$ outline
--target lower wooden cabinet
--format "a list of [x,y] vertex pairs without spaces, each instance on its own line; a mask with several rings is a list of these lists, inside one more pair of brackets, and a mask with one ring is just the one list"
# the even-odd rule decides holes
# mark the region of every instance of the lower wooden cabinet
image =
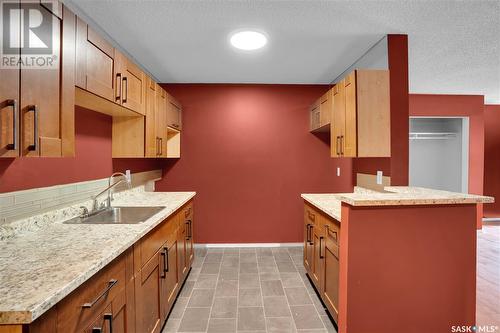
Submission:
[[30,325],[18,325],[0,326],[0,332],[59,333],[127,333],[131,332],[142,333],[156,333],[160,331],[175,301],[191,267],[194,256],[192,235],[193,219],[193,202],[189,202],[151,231],[125,252],[102,269],[87,281]]
[[304,266],[308,275],[334,320],[338,321],[339,280],[339,253],[340,223],[332,218],[326,216],[308,204],[305,205],[304,222],[305,229],[304,240]]

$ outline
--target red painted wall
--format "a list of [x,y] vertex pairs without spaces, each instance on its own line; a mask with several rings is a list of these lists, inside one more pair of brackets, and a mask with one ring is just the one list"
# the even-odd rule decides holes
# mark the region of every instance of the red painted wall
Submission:
[[484,194],[486,195],[495,197],[496,201],[494,204],[488,204],[484,206],[484,217],[500,217],[500,105],[485,105],[484,121],[485,125],[484,169]]
[[132,172],[137,172],[161,168],[159,161],[143,159],[111,159],[112,118],[108,116],[81,108],[76,108],[75,117],[75,145],[76,153],[74,158],[16,158],[0,159],[0,193],[83,181],[108,177],[114,171],[123,171],[130,168]]
[[[450,116],[469,117],[469,193],[483,195],[484,164],[484,97],[479,95],[440,95],[410,94],[410,116]],[[483,204],[477,205],[477,222],[478,228],[482,228]]]
[[450,332],[452,325],[474,325],[476,308],[476,230],[474,221],[476,214],[475,205],[356,207],[342,204],[342,222],[339,281],[339,333],[398,332],[431,332],[435,333]]
[[[302,241],[303,203],[299,193],[352,191],[351,159],[330,159],[329,138],[309,134],[309,118],[308,107],[315,99],[327,90],[328,86],[286,85],[165,85],[166,89],[183,104],[183,129],[181,143],[182,158],[177,161],[167,161],[164,168],[164,177],[157,185],[157,191],[172,191],[193,190],[198,192],[195,202],[196,219],[195,232],[195,241],[199,243],[282,242],[298,242]],[[341,166],[341,177],[335,177],[336,166]]]

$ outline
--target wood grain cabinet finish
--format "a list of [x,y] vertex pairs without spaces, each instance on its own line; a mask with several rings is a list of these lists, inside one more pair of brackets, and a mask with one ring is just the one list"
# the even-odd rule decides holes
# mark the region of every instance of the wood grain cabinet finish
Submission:
[[156,157],[167,157],[167,147],[168,133],[167,129],[168,125],[167,114],[167,92],[157,84],[156,89],[156,102],[155,117],[156,147]]
[[387,70],[355,70],[337,83],[333,89],[333,109],[331,127],[331,157],[390,157],[390,115],[389,92],[389,74]]
[[339,251],[340,225],[337,221],[326,216],[308,204],[305,204],[305,212],[304,219],[305,223],[304,248],[304,266],[309,277],[333,318],[338,322],[339,280]]
[[145,98],[147,82],[146,76],[139,67],[118,51],[115,49],[115,64],[116,62],[115,76],[117,81],[115,91],[115,101],[125,107],[140,114],[145,114],[145,109],[146,100]]
[[115,96],[119,95],[119,78],[115,76],[115,70],[116,66],[115,57],[115,48],[103,38],[81,19],[77,18],[76,41],[76,86],[86,90],[94,94],[110,101],[115,102],[116,100]]
[[317,100],[313,104],[310,109],[310,121],[311,123],[310,128],[311,132],[324,132],[330,130],[330,126],[332,114],[333,100],[333,94],[332,89],[330,89]]
[[[57,16],[52,13],[51,6],[33,3],[30,8],[38,10],[44,18],[52,21],[52,49],[56,57],[51,58],[53,66],[49,68],[38,68],[22,64],[16,67],[7,69],[0,69],[2,79],[0,83],[0,157],[16,157],[21,156],[40,157],[51,157],[74,156],[74,86],[75,26],[76,22],[74,14],[66,8],[59,4],[61,10],[54,10],[61,16]],[[27,48],[20,48],[18,55],[22,57],[28,57],[32,56]],[[20,3],[12,2],[13,7]]]
[[172,96],[168,94],[167,95],[167,125],[172,128],[180,131],[182,128],[182,107],[180,103]]

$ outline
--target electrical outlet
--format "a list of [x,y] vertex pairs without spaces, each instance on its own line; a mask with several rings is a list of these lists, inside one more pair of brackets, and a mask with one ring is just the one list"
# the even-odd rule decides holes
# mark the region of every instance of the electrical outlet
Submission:
[[341,173],[340,168],[341,167],[337,167],[337,172],[336,172],[338,177],[339,177]]
[[125,173],[127,180],[130,184],[131,181],[131,171],[127,169]]
[[382,185],[383,172],[381,171],[377,171],[376,179],[376,183],[379,185]]

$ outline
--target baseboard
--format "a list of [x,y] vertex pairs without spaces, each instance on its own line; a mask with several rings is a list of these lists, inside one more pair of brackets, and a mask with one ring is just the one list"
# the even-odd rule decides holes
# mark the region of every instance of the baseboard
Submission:
[[302,247],[304,243],[299,243],[211,243],[201,244],[199,243],[195,244],[195,248],[266,248],[289,247]]
[[482,218],[482,221],[485,222],[500,222],[500,217],[497,217],[493,218]]

